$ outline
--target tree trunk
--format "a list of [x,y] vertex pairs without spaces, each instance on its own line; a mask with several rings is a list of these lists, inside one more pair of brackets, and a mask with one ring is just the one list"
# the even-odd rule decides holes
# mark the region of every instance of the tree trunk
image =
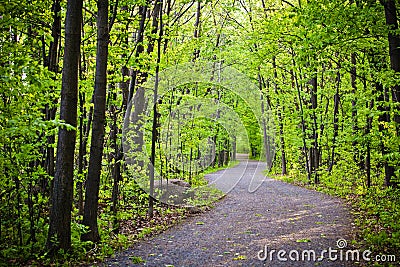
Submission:
[[[194,23],[195,28],[194,33],[194,38],[198,38],[200,35],[200,26],[201,8],[201,1],[197,1],[196,18],[195,25]],[[196,50],[195,53],[195,59],[197,58],[198,54],[201,51]]]
[[[53,40],[50,43],[49,53],[47,58],[44,62],[45,66],[47,66],[50,71],[54,73],[59,73],[58,62],[58,56],[59,42],[61,34],[61,19],[60,12],[61,8],[59,0],[54,0],[52,8],[53,13],[52,36]],[[42,165],[45,169],[47,173],[50,177],[54,177],[54,171],[55,167],[54,162],[54,149],[53,145],[55,142],[55,136],[51,135],[47,137],[47,146],[44,150],[45,161]],[[45,112],[45,119],[50,121],[55,119],[56,111],[57,108],[54,106],[58,103],[58,99],[53,99],[53,106],[46,104],[44,112]],[[43,180],[41,185],[43,191],[48,192],[49,186],[47,180]],[[55,90],[52,88],[53,92]]]
[[352,102],[352,118],[353,124],[352,128],[353,132],[353,138],[354,138],[352,143],[353,149],[353,159],[356,164],[362,168],[362,160],[360,159],[360,155],[358,147],[358,143],[356,140],[356,138],[358,134],[359,128],[358,130],[357,109],[357,99],[356,95],[357,89],[356,79],[357,75],[356,62],[356,54],[352,52],[351,57],[351,61],[352,67],[350,72],[351,78],[351,84],[353,97]]
[[[201,8],[201,1],[199,0],[197,2],[196,19],[194,26],[195,26],[194,34],[194,38],[196,39],[200,37],[200,26]],[[199,57],[200,53],[200,49],[198,48],[196,48],[193,55],[193,61],[196,61]]]
[[[158,137],[157,122],[158,118],[157,105],[158,93],[159,73],[161,57],[161,47],[163,31],[162,18],[162,9],[163,1],[159,0],[156,5],[154,9],[155,15],[154,13],[153,26],[159,24],[160,26],[159,33],[157,45],[157,51],[156,70],[154,90],[153,101],[153,115],[152,132],[151,153],[150,164],[151,162],[150,171],[150,193],[148,211],[148,216],[151,217],[153,216],[154,204],[153,198],[154,192],[154,174],[156,151],[156,144]],[[159,13],[159,19],[156,18]],[[157,25],[155,30],[157,31]]]
[[[296,73],[292,72],[291,73],[291,74],[293,78],[291,79],[295,82],[293,83],[292,81],[292,86],[294,85],[297,89],[297,95],[299,103],[301,119],[302,139],[304,153],[305,155],[305,162],[307,174],[308,182],[311,183],[311,166],[309,165],[307,149],[306,139],[306,129],[304,116],[303,103],[301,95],[301,90],[298,79]],[[292,60],[293,68],[295,68],[296,67],[296,63],[294,57],[294,53],[292,49]]]
[[[279,97],[277,97],[277,105],[276,110],[277,108],[277,113],[279,124],[278,122],[280,139],[281,153],[281,161],[282,175],[285,175],[287,172],[286,163],[285,142],[284,138],[283,121],[282,114],[281,110],[283,109],[280,104]],[[278,77],[276,63],[276,59],[274,56],[273,59],[274,81],[274,87],[275,94],[278,94],[278,86],[277,81]]]
[[393,166],[390,166],[385,156],[390,153],[387,147],[384,143],[383,138],[388,134],[387,130],[384,125],[385,124],[390,122],[390,118],[389,109],[385,103],[388,102],[388,89],[384,87],[381,83],[377,82],[375,85],[378,94],[377,103],[377,109],[381,112],[378,119],[379,125],[378,127],[381,134],[381,140],[380,142],[381,150],[385,172],[385,185],[390,187],[391,183],[391,179],[394,175],[394,170]]
[[[142,7],[140,5],[139,10],[140,21],[139,28],[137,34],[136,46],[135,59],[138,59],[140,54],[143,53],[144,49],[143,42],[144,38],[145,24],[147,16],[147,4],[148,6],[147,0]],[[128,102],[129,103],[133,97],[134,94],[137,81],[137,75],[139,72],[139,70],[136,70],[132,71],[129,87],[129,91]],[[130,115],[130,110],[128,110],[128,111]]]
[[[385,12],[386,23],[389,27],[388,42],[389,40],[389,51],[391,67],[396,73],[400,72],[400,38],[399,34],[393,31],[398,30],[398,26],[397,13],[396,5],[394,0],[387,0],[382,2],[384,6]],[[396,170],[394,166],[386,162],[385,167],[385,182],[386,186],[396,186],[396,183],[391,180],[395,175]],[[392,102],[396,103],[400,102],[400,85],[396,85],[391,88],[392,98]],[[400,109],[397,105],[394,115],[393,119],[396,125],[396,130],[398,137],[400,134]],[[391,118],[387,118],[389,123],[390,119]]]
[[64,126],[59,129],[58,137],[56,166],[50,212],[50,222],[47,243],[47,248],[52,253],[60,249],[69,250],[71,246],[71,214],[73,194],[73,184],[74,154],[76,137],[77,113],[78,77],[78,69],[80,52],[81,30],[82,10],[83,0],[69,0],[67,4],[67,8],[65,32],[65,44],[63,64],[61,96],[60,113],[60,119],[75,128],[69,129]]
[[338,124],[338,114],[339,110],[340,96],[339,91],[341,79],[340,76],[340,65],[338,65],[337,74],[337,79],[336,92],[334,96],[334,103],[333,124],[334,128],[333,131],[332,148],[331,157],[331,161],[328,168],[328,172],[331,172],[335,163],[335,155],[336,141],[338,134],[339,127]]
[[[371,115],[369,114],[367,117],[367,123],[365,131],[365,135],[367,136],[366,153],[365,164],[365,168],[367,179],[367,187],[369,188],[371,185],[371,141],[369,135],[371,131],[372,127],[372,123],[373,119]],[[371,111],[372,110],[374,106],[374,102],[372,99],[369,103],[369,105],[367,101],[367,109],[368,107]]]
[[79,92],[79,106],[80,110],[79,127],[79,140],[78,165],[78,180],[76,184],[77,191],[78,197],[78,205],[79,215],[83,215],[83,184],[85,177],[84,171],[87,166],[86,156],[87,150],[86,148],[88,135],[88,128],[90,128],[91,119],[89,119],[87,123],[88,124],[84,123],[84,119],[87,115],[86,107],[84,105],[86,100],[85,93]]
[[108,47],[109,38],[108,19],[108,0],[98,0],[97,3],[98,7],[97,26],[97,45],[96,68],[94,98],[93,97],[94,103],[93,124],[89,163],[88,176],[86,182],[85,203],[84,208],[83,225],[88,226],[89,231],[81,236],[81,240],[97,242],[101,240],[98,231],[97,220],[98,200],[102,162],[104,138],[107,82],[107,69]]
[[[112,179],[113,183],[112,196],[112,205],[111,210],[113,217],[113,232],[118,235],[119,231],[119,225],[117,215],[118,208],[119,186],[119,182],[122,181],[121,172],[122,146],[117,142],[120,131],[118,120],[118,113],[124,109],[124,104],[125,100],[123,100],[121,104],[121,109],[118,110],[117,106],[114,103],[110,105],[110,112],[112,120],[110,127],[110,138],[109,136],[111,146],[110,147],[112,152],[110,152],[110,161],[112,162],[111,169]],[[116,101],[117,93],[113,92],[112,94],[112,102]]]
[[309,166],[311,166],[310,170],[314,175],[314,183],[318,184],[319,182],[318,174],[319,162],[318,136],[317,129],[317,120],[316,116],[317,100],[317,73],[315,73],[311,79],[310,82],[311,96],[310,101],[311,99],[312,119],[312,135],[311,137],[313,141],[313,145],[310,149],[310,162]]

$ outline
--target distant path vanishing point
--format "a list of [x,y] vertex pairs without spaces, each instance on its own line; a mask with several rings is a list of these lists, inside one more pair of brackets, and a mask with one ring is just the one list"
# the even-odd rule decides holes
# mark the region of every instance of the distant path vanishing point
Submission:
[[[240,163],[235,167],[217,172],[206,176],[209,181],[216,181],[216,186],[224,190],[230,186],[229,179],[236,178],[240,175],[241,179],[223,200],[215,204],[215,208],[210,211],[186,219],[180,224],[172,227],[159,235],[137,243],[134,247],[117,254],[114,258],[105,261],[102,266],[256,266],[354,266],[356,262],[317,260],[323,250],[337,250],[337,240],[342,239],[341,247],[345,239],[350,244],[351,224],[352,220],[350,212],[342,200],[314,191],[292,185],[265,177],[262,173],[264,167],[263,163],[248,159],[243,155],[239,155]],[[130,258],[134,256],[140,257],[146,262],[135,265]],[[249,184],[255,184],[264,180],[257,190],[249,188]],[[283,250],[287,253],[279,260],[277,254],[278,250]],[[268,252],[266,259],[264,253],[267,246]],[[298,252],[300,261],[295,260]],[[251,179],[255,179],[257,183],[251,183]],[[312,252],[316,253],[314,262]],[[271,256],[272,249],[276,251]],[[327,252],[324,256],[328,258]]]

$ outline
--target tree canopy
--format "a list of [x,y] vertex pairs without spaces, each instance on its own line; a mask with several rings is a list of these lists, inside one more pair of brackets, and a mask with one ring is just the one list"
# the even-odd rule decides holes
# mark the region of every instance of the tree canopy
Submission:
[[[400,247],[399,205],[400,153],[400,34],[398,26],[398,2],[393,0],[313,0],[309,1],[275,0],[196,0],[145,0],[72,0],[14,1],[2,1],[0,8],[0,112],[0,233],[1,261],[20,264],[33,260],[45,262],[48,256],[73,255],[109,255],[115,248],[129,244],[124,226],[133,221],[141,230],[143,221],[152,221],[151,229],[158,227],[151,216],[176,211],[154,202],[159,180],[179,179],[193,186],[205,186],[204,173],[235,161],[236,153],[248,153],[252,159],[268,160],[269,174],[353,200],[362,215],[357,223],[365,234],[364,241],[389,251],[398,251]],[[206,78],[190,80],[196,64],[210,66]],[[220,194],[211,189],[205,193],[213,202]],[[149,187],[144,190],[133,175],[144,178]],[[134,135],[127,144],[126,127],[133,127]],[[99,243],[102,251],[93,253],[90,249],[93,243]],[[173,84],[163,84],[165,77],[174,77]],[[176,66],[186,66],[183,71],[176,71]],[[258,103],[248,102],[247,98],[256,98]]]

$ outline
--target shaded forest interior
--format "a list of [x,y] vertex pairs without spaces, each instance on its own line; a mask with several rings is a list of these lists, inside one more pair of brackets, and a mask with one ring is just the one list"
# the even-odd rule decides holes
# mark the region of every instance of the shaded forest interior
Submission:
[[[392,0],[312,0],[229,0],[143,0],[72,0],[12,1],[0,3],[0,137],[0,261],[8,264],[85,261],[105,257],[150,233],[158,231],[185,216],[186,208],[161,204],[152,197],[162,181],[174,181],[193,188],[207,185],[204,174],[234,164],[236,153],[248,153],[252,159],[268,160],[269,176],[317,189],[352,201],[360,230],[360,242],[381,252],[398,252],[400,248],[400,77],[400,59],[399,2]],[[209,66],[208,75],[199,80],[189,80],[196,65]],[[172,73],[176,83],[171,88],[161,83],[163,73]],[[260,102],[254,105],[247,100],[253,91]],[[211,205],[200,197],[198,205]],[[148,188],[144,189],[138,181],[143,178]],[[174,71],[177,66],[184,66],[182,72]],[[127,135],[127,129],[133,129],[134,136]],[[225,71],[232,68],[242,75]],[[250,81],[244,87],[239,81]],[[211,189],[206,194],[219,194]]]

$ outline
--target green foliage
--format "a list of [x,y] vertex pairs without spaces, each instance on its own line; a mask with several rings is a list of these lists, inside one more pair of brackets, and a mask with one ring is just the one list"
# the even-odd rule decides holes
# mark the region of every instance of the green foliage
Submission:
[[143,263],[146,261],[141,258],[142,257],[136,256],[131,256],[130,258],[132,262],[132,263],[137,264]]
[[356,221],[361,230],[361,234],[367,245],[371,247],[372,250],[380,253],[393,254],[397,253],[400,249],[400,227],[399,223],[400,217],[400,200],[399,189],[388,188],[386,189],[380,189],[375,187],[366,191],[365,194],[357,198],[355,202],[357,206]]
[[[269,113],[277,126],[275,142],[277,153],[272,173],[282,173],[279,160],[285,151],[287,174],[274,176],[289,182],[309,186],[336,196],[354,198],[359,217],[357,224],[363,229],[366,243],[377,251],[399,251],[399,189],[384,188],[385,165],[395,167],[394,183],[400,179],[399,125],[393,119],[399,112],[398,105],[390,94],[391,87],[399,84],[399,75],[390,69],[387,37],[389,32],[385,19],[383,6],[377,1],[301,1],[291,6],[285,1],[246,2],[212,1],[202,2],[200,37],[193,38],[196,7],[190,1],[178,0],[169,14],[163,14],[164,28],[161,69],[194,60],[194,50],[200,51],[199,61],[223,62],[222,66],[233,66],[259,85],[263,98],[270,108]],[[72,228],[72,251],[60,251],[53,264],[73,264],[86,259],[102,258],[132,243],[131,236],[117,232],[129,223],[135,224],[146,218],[149,197],[132,178],[134,174],[148,182],[148,169],[130,170],[122,156],[122,127],[128,94],[130,71],[136,71],[143,76],[155,75],[157,47],[150,54],[145,51],[157,35],[151,33],[152,18],[146,18],[143,43],[135,43],[139,26],[138,8],[144,1],[128,0],[118,1],[117,14],[109,11],[114,23],[110,33],[105,147],[99,199],[99,230],[102,241],[96,245],[80,241],[80,236],[85,230],[80,224],[82,217],[79,210],[87,173],[88,149],[92,138],[90,128],[96,53],[96,1],[84,1],[79,87],[78,127],[75,129],[56,118],[47,118],[44,111],[58,107],[61,74],[48,71],[48,51],[53,40],[51,33],[53,20],[52,1],[7,1],[0,6],[0,209],[0,262],[7,264],[26,264],[31,260],[50,265],[50,259],[43,251],[47,235],[51,176],[46,168],[47,152],[55,148],[57,129],[63,127],[76,131],[78,140],[74,186],[78,189],[75,197]],[[230,165],[230,153],[234,146],[230,130],[212,120],[194,116],[183,123],[176,136],[159,140],[156,152],[156,169],[167,179],[177,178],[188,181],[195,187],[207,185],[204,174]],[[250,158],[258,158],[263,150],[263,137],[251,107],[236,95],[210,82],[202,84],[186,84],[172,90],[158,106],[159,125],[166,126],[173,109],[181,106],[177,103],[201,96],[211,101],[217,100],[233,109],[243,123],[247,133],[235,136],[236,151],[250,153]],[[193,204],[206,205],[222,196],[220,191],[205,187]],[[146,226],[134,237],[143,237],[165,228],[164,224],[153,221],[151,226]],[[213,143],[217,158],[205,168],[199,164],[202,155],[212,154],[208,145]],[[318,154],[318,167],[310,168],[310,152],[316,147]],[[312,105],[311,77],[317,79],[316,106]],[[60,67],[63,60],[64,38],[59,43]],[[66,1],[61,1],[61,19],[65,17]],[[335,97],[339,99],[336,114],[334,106]],[[152,5],[148,5],[148,14],[152,14]],[[366,178],[370,172],[370,189]],[[147,150],[151,140],[145,139]],[[382,120],[387,113],[391,120]],[[353,66],[357,72],[352,80]],[[310,180],[311,174],[320,180]],[[131,261],[142,261],[138,256]],[[145,127],[151,129],[151,120]],[[63,26],[61,36],[65,36]]]

